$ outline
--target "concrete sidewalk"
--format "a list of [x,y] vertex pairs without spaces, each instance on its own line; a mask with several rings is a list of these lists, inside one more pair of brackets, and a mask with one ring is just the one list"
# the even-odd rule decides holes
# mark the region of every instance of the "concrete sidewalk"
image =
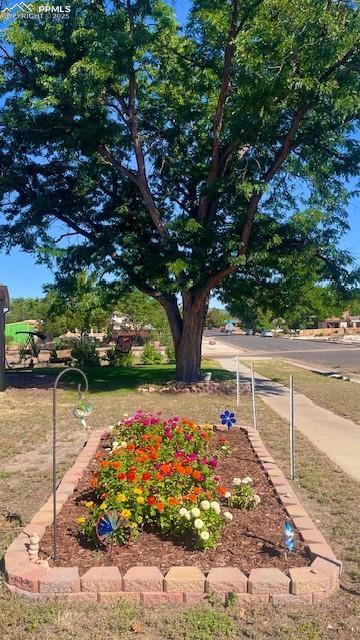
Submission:
[[[318,406],[304,395],[299,393],[295,393],[294,405],[295,427],[300,431],[317,447],[349,475],[360,482],[360,426],[349,420]],[[273,410],[288,422],[289,416],[289,391],[287,387],[274,382],[256,373],[256,387],[257,395]],[[222,367],[230,371],[236,372],[236,364],[233,353],[225,356],[215,358]],[[249,368],[240,364],[241,381],[249,380],[251,372]]]

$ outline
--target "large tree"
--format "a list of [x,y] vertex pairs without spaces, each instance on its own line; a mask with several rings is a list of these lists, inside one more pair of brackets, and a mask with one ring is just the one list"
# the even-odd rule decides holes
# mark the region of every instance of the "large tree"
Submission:
[[6,221],[1,229],[0,242],[9,247],[17,244],[46,258],[60,244],[58,267],[63,273],[91,264],[97,273],[109,271],[112,278],[127,279],[130,284],[159,301],[166,312],[175,345],[178,380],[193,381],[199,377],[202,336],[210,292],[239,269],[250,274],[260,254],[305,250],[311,259],[334,260],[337,239],[346,227],[346,190],[343,182],[356,173],[359,151],[354,128],[359,112],[359,14],[352,2],[325,0],[193,0],[186,29],[180,29],[169,2],[162,0],[73,0],[68,20],[17,20],[9,27],[3,46],[3,81],[2,146],[0,152],[2,211]]

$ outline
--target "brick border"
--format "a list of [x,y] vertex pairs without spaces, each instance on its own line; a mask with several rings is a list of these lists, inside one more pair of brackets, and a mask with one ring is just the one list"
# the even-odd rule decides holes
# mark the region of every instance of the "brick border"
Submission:
[[[80,577],[78,567],[49,567],[47,561],[30,561],[28,550],[31,535],[36,535],[41,539],[47,527],[52,524],[52,496],[41,508],[8,548],[4,557],[6,585],[12,593],[39,600],[60,599],[107,602],[124,599],[150,606],[164,603],[199,603],[213,593],[224,603],[230,593],[236,594],[240,602],[270,602],[281,604],[316,604],[338,591],[341,565],[323,536],[305,511],[287,480],[263,444],[258,431],[246,426],[233,426],[234,430],[242,430],[246,432],[250,443],[286,511],[309,550],[312,562],[310,566],[291,568],[288,576],[276,568],[253,568],[248,577],[235,567],[213,568],[205,575],[198,567],[172,566],[164,577],[158,567],[140,566],[131,567],[122,577],[117,567],[93,567]],[[77,487],[82,474],[97,451],[101,439],[109,429],[93,431],[74,464],[65,474],[57,490],[58,511]],[[223,425],[214,425],[218,431],[228,431]]]

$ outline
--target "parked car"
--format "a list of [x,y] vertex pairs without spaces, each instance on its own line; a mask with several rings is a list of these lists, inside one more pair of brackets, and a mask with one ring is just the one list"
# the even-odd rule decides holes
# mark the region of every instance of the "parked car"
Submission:
[[273,336],[273,332],[270,330],[265,330],[261,332],[261,336],[264,337],[272,338]]

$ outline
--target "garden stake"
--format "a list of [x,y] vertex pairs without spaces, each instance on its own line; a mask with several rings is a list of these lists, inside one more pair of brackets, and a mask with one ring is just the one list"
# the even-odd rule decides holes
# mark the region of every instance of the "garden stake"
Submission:
[[290,446],[290,477],[293,481],[295,477],[295,451],[294,428],[294,394],[293,379],[293,375],[290,375],[289,396],[289,422],[290,430],[289,428]]
[[257,424],[256,404],[255,395],[255,380],[254,365],[252,361],[251,366],[251,373],[252,385],[251,383],[252,391],[252,398],[253,418],[253,422],[254,428],[256,431],[258,427]]
[[[52,471],[53,479],[53,559],[57,560],[57,543],[56,498],[57,481],[56,478],[56,445],[57,435],[56,412],[56,392],[58,383],[61,377],[68,372],[77,372],[82,376],[85,382],[85,388],[84,393],[88,392],[88,381],[86,376],[82,370],[72,367],[68,367],[59,373],[54,383],[53,390],[53,408],[52,412],[53,422],[53,467]],[[88,406],[88,410],[87,415],[90,415],[92,409],[90,404]],[[81,394],[81,382],[78,386],[78,393]]]

